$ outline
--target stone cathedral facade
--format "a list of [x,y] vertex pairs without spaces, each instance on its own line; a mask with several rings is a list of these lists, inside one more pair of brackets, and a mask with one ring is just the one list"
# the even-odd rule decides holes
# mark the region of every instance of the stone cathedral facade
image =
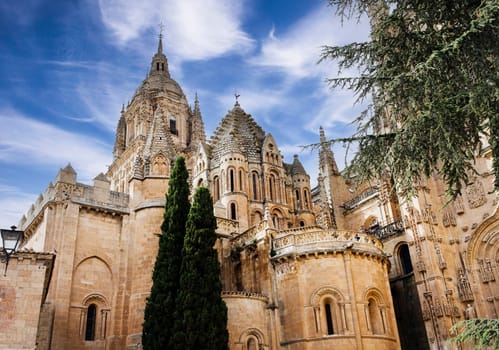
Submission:
[[326,144],[325,132],[320,129],[319,174],[318,187],[311,188],[309,176],[296,155],[291,163],[285,163],[273,136],[265,132],[237,101],[222,120],[211,138],[206,138],[199,99],[190,106],[180,86],[170,75],[160,38],[157,51],[152,59],[149,75],[136,90],[130,103],[122,109],[117,129],[113,162],[107,171],[96,176],[93,185],[80,184],[71,165],[62,169],[20,222],[20,228],[25,231],[24,249],[42,252],[57,252],[45,302],[41,307],[37,349],[140,349],[145,301],[150,291],[170,171],[176,155],[182,154],[186,159],[192,187],[207,186],[212,193],[217,224],[217,243],[225,301],[228,307],[229,346],[231,350],[430,349],[448,349],[449,328],[464,317],[498,317],[499,307],[498,263],[499,255],[499,220],[497,195],[492,192],[491,156],[487,149],[477,157],[477,168],[483,176],[474,178],[456,202],[446,205],[442,181],[435,177],[420,185],[420,195],[411,202],[398,198],[389,179],[380,179],[379,183],[357,185],[339,172],[333,153]]

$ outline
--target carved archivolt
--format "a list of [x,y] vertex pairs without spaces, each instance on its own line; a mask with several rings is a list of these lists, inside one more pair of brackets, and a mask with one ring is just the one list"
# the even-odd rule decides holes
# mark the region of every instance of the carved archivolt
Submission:
[[370,298],[372,298],[376,300],[376,301],[379,305],[383,305],[385,304],[385,300],[384,299],[383,294],[378,288],[370,287],[371,288],[367,288],[364,292],[364,297],[363,299],[367,301]]
[[90,293],[84,297],[82,301],[82,305],[87,306],[92,303],[96,303],[102,307],[109,308],[109,304],[106,298],[102,293],[95,292],[91,293]]
[[479,282],[473,290],[476,294],[475,300],[487,300],[487,303],[477,304],[478,308],[478,317],[497,317],[498,311],[493,301],[496,297],[495,291],[498,291],[499,271],[499,262],[496,257],[499,257],[499,214],[496,207],[496,213],[490,217],[481,224],[476,230],[468,244],[466,259],[466,266],[470,275],[474,276],[475,280]]
[[467,253],[467,266],[469,267],[477,265],[480,259],[484,260],[487,259],[494,260],[499,254],[499,213],[496,207],[496,212],[481,224],[476,230],[468,244]]
[[243,349],[247,349],[248,340],[253,337],[256,341],[258,346],[258,349],[263,349],[263,347],[265,343],[263,332],[261,331],[257,328],[248,328],[242,332],[239,338],[239,343],[244,345]]
[[312,294],[310,302],[312,306],[319,306],[321,301],[324,296],[329,296],[336,300],[336,301],[340,302],[344,301],[344,298],[342,294],[336,289],[332,287],[321,287]]

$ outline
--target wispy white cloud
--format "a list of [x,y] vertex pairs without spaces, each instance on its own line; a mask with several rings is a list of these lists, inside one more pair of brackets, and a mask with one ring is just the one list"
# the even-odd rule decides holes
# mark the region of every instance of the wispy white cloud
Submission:
[[127,1],[99,0],[102,21],[116,39],[118,44],[122,46],[137,38],[145,32],[154,28],[161,22],[165,25],[166,40],[176,43],[169,47],[171,54],[178,57],[182,60],[197,60],[215,57],[232,52],[244,53],[253,46],[253,41],[242,29],[243,2],[230,0],[155,0]]
[[0,111],[0,125],[6,126],[9,132],[2,135],[0,139],[0,162],[5,163],[26,164],[60,167],[70,162],[77,172],[80,181],[87,182],[101,172],[105,172],[112,159],[110,152],[111,146],[94,137],[87,136],[80,133],[68,131],[49,124],[26,117],[12,110],[5,109]]
[[330,62],[325,62],[317,66],[321,50],[324,45],[342,45],[348,42],[368,40],[368,22],[364,18],[360,23],[354,22],[346,22],[342,24],[340,18],[334,15],[333,11],[323,6],[319,6],[301,19],[292,27],[284,33],[280,33],[278,28],[272,27],[267,38],[262,43],[260,54],[252,58],[248,61],[257,66],[278,68],[284,73],[299,78],[314,76],[329,76],[335,73],[335,65]]
[[[40,62],[50,65],[52,74],[58,79],[53,89],[57,92],[60,103],[64,104],[64,109],[59,105],[53,106],[43,103],[43,108],[48,110],[52,114],[67,119],[84,123],[91,123],[111,133],[115,131],[120,114],[122,104],[126,104],[131,97],[141,78],[140,73],[125,65],[114,65],[107,62],[91,61],[52,61]],[[61,113],[62,109],[66,111]]]
[[[286,104],[284,97],[284,91],[275,89],[268,89],[264,88],[259,90],[243,87],[243,89],[238,89],[237,92],[240,96],[239,100],[242,108],[248,113],[258,115],[274,109],[279,106]],[[227,92],[217,97],[221,105],[226,106],[230,106],[234,105],[235,101],[234,93],[227,91]]]
[[13,225],[17,225],[23,214],[35,201],[37,197],[37,194],[27,193],[19,188],[7,185],[2,185],[0,182],[0,206],[2,213],[0,216],[0,228],[7,228]]
[[[365,108],[367,103],[356,104],[356,97],[349,91],[342,91],[326,89],[325,91],[319,92],[321,94],[320,101],[321,101],[314,113],[307,121],[304,125],[304,129],[316,133],[321,125],[327,132],[328,129],[339,128],[345,129],[360,113]],[[333,136],[338,137],[337,131]]]

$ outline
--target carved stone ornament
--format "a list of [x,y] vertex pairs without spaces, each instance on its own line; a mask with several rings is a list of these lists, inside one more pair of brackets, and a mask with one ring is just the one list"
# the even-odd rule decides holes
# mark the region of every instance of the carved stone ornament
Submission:
[[486,203],[486,198],[485,193],[482,182],[478,179],[476,179],[471,185],[467,186],[465,190],[468,203],[469,207],[472,208],[476,208],[481,206]]
[[464,212],[464,205],[463,200],[461,196],[458,196],[453,203],[455,210],[457,214],[463,214]]
[[423,301],[423,303],[422,316],[424,321],[427,321],[431,319],[431,317],[428,305],[426,301]]
[[463,269],[462,268],[458,268],[458,292],[459,298],[461,302],[466,302],[473,301],[474,299],[470,284],[466,275]]
[[276,266],[276,274],[278,278],[283,278],[288,274],[297,272],[296,271],[296,265],[295,261],[286,261],[281,263]]
[[452,226],[456,226],[457,225],[456,218],[451,208],[447,208],[445,209],[444,209],[442,217],[443,217],[443,225],[446,227]]

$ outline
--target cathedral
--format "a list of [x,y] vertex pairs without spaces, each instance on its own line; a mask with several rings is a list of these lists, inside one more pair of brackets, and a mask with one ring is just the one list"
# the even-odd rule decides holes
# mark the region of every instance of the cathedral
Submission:
[[217,225],[217,250],[221,267],[222,295],[228,309],[229,348],[233,350],[428,349],[457,349],[457,345],[449,342],[451,326],[460,320],[472,317],[497,318],[499,311],[499,227],[498,196],[493,191],[492,159],[490,150],[486,148],[475,159],[478,173],[455,202],[447,203],[443,181],[435,176],[418,185],[418,196],[409,200],[398,196],[390,179],[379,179],[378,183],[360,184],[343,176],[339,170],[323,129],[319,130],[319,184],[312,189],[309,175],[296,155],[290,163],[284,162],[277,141],[262,129],[238,101],[221,120],[210,139],[205,136],[200,100],[196,97],[192,108],[181,87],[170,75],[160,36],[157,52],[153,55],[149,73],[122,110],[117,127],[112,164],[89,185],[80,183],[71,164],[62,169],[20,221],[19,228],[25,232],[21,252],[53,253],[55,258],[41,303],[36,331],[36,349],[140,349],[145,302],[150,290],[171,167],[179,154],[185,156],[191,188],[206,186],[212,194]]

